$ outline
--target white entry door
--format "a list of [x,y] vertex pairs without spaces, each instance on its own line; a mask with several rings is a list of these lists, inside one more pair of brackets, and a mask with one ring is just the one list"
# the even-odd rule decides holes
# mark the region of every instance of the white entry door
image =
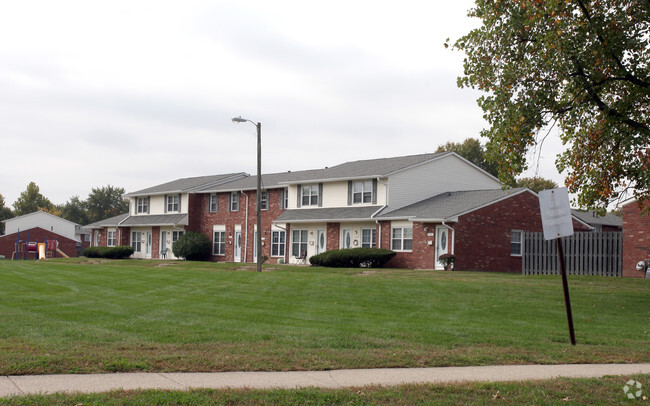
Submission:
[[150,232],[146,232],[145,254],[145,258],[151,259],[152,247],[152,233]]
[[234,250],[234,262],[241,262],[241,231],[235,231],[235,235]]
[[449,231],[446,227],[442,226],[437,226],[436,231],[436,242],[435,253],[436,257],[435,259],[436,269],[443,269],[444,265],[439,261],[439,256],[449,252],[450,241],[449,236]]
[[317,254],[319,254],[326,251],[326,230],[317,230]]
[[352,247],[352,243],[351,230],[349,229],[343,229],[342,234],[342,241],[341,245],[343,249],[348,249]]

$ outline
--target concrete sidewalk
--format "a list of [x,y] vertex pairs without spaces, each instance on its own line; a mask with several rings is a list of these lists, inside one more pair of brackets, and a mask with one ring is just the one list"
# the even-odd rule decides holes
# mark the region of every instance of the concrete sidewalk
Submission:
[[261,389],[284,388],[291,389],[309,387],[332,388],[360,387],[370,385],[388,386],[406,384],[459,382],[466,381],[508,381],[539,380],[560,377],[601,377],[607,375],[619,375],[650,374],[650,363],[645,364],[592,364],[546,365],[485,366],[473,367],[411,368],[342,370],[322,371],[189,373],[130,373],[71,375],[7,376],[0,377],[0,397],[29,394],[63,392],[102,392],[118,389],[130,390],[143,389],[185,390],[196,388],[250,388]]

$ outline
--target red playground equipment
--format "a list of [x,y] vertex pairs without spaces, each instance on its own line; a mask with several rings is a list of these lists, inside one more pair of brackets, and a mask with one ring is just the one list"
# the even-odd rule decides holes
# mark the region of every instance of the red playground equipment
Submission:
[[56,258],[58,249],[58,240],[46,240],[43,242],[33,241],[29,241],[29,232],[27,232],[27,240],[20,240],[20,230],[18,230],[18,237],[15,241],[15,250],[12,255],[12,260],[28,260],[32,254],[34,260],[38,259],[39,260],[51,258]]

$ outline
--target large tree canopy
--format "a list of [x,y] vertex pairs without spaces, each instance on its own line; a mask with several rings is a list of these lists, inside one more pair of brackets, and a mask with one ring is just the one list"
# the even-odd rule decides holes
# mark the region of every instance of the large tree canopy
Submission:
[[540,143],[553,125],[559,126],[561,139],[566,148],[556,161],[559,170],[566,174],[566,185],[572,193],[577,193],[577,204],[583,207],[603,208],[629,191],[641,201],[650,197],[650,0],[476,0],[476,7],[469,12],[469,16],[480,18],[482,25],[457,41],[454,47],[465,52],[464,75],[459,78],[459,86],[476,88],[487,93],[477,100],[490,127],[481,134],[489,140],[486,146],[488,153],[499,164],[501,180],[512,185],[515,176],[527,168],[526,158],[529,151]]
[[53,211],[55,207],[50,200],[40,193],[40,189],[34,182],[30,182],[25,191],[21,193],[19,197],[13,204],[15,217],[31,213],[40,210],[48,211]]
[[93,188],[85,203],[87,219],[91,222],[95,222],[124,213],[128,212],[129,206],[128,200],[124,199],[125,189],[109,185],[104,187]]

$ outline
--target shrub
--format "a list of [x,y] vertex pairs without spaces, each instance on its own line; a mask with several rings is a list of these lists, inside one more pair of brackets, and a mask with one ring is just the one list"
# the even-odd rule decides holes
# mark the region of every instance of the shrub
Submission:
[[83,255],[88,258],[101,258],[120,259],[125,258],[131,256],[134,252],[133,247],[129,246],[119,246],[115,247],[89,247],[84,250]]
[[187,232],[180,237],[173,245],[172,250],[173,254],[178,258],[185,258],[186,260],[197,261],[207,260],[210,256],[211,252],[211,240],[203,234],[195,232]]
[[323,253],[313,256],[309,259],[310,263],[315,266],[338,267],[374,267],[382,267],[397,254],[394,251],[376,248],[354,248],[352,249],[343,249],[327,251]]
[[456,258],[453,254],[447,253],[439,256],[439,260],[443,265],[445,270],[446,270],[450,269],[450,265],[454,263],[456,259]]

